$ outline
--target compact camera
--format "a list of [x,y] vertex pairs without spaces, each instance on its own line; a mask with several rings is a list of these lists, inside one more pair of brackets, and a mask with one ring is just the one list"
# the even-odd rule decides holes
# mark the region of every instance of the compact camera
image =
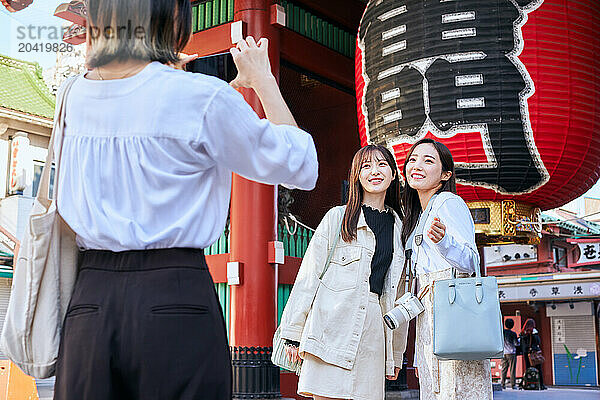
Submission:
[[401,325],[408,322],[412,319],[416,317],[424,311],[424,307],[420,300],[416,296],[409,292],[407,292],[396,301],[396,307],[394,308],[384,315],[384,321],[389,328],[393,330],[397,328]]

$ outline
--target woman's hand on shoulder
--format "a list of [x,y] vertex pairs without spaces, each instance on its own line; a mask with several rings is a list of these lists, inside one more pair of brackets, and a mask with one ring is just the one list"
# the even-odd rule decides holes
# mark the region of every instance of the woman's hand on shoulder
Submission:
[[441,221],[438,217],[435,217],[428,232],[428,236],[434,243],[438,243],[444,238],[446,230],[446,227]]
[[251,88],[256,89],[265,83],[274,79],[271,71],[271,67],[268,54],[268,39],[262,37],[257,43],[251,35],[237,43],[236,47],[230,49],[233,59],[238,71],[238,76],[229,84],[235,88]]

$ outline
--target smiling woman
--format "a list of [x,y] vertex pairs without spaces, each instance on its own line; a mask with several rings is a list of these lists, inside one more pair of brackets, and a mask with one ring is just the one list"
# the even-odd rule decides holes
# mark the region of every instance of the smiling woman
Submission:
[[403,168],[403,175],[408,181],[402,196],[402,205],[405,212],[402,239],[405,244],[410,234],[416,227],[420,213],[425,209],[428,201],[435,193],[444,192],[456,193],[456,180],[452,155],[445,145],[431,139],[422,139],[415,143],[410,149]]
[[[380,209],[387,205],[394,209],[398,214],[403,215],[399,204],[400,192],[400,185],[395,160],[389,151],[384,146],[376,145],[369,145],[364,147],[355,154],[349,176],[349,196],[348,205],[344,214],[344,221],[342,227],[342,238],[348,242],[356,238],[356,229],[361,205],[365,203],[375,208]],[[386,176],[387,185],[373,184],[381,179]]]
[[[433,292],[432,288],[435,281],[449,278],[453,268],[463,273],[472,273],[479,267],[479,256],[475,244],[474,224],[467,205],[456,193],[454,162],[449,149],[443,144],[431,139],[423,139],[416,142],[410,149],[404,164],[403,171],[407,183],[403,194],[402,205],[405,212],[402,241],[413,249],[411,260],[416,270],[419,295],[425,309],[417,318],[417,328],[415,348],[415,362],[418,372],[421,399],[428,400],[454,399],[471,400],[492,400],[491,374],[489,360],[477,361],[439,361],[433,353]],[[417,226],[424,226],[428,233],[417,240],[413,232]],[[420,218],[424,219],[421,225]]]
[[[399,198],[400,186],[397,168],[393,156],[386,147],[368,144],[354,155],[349,176],[349,197],[347,205],[331,209],[320,223],[307,249],[286,307],[282,316],[280,330],[282,338],[287,340],[287,352],[292,361],[303,359],[298,386],[298,394],[316,399],[383,399],[385,378],[395,380],[402,366],[408,329],[399,328],[393,331],[383,325],[383,315],[393,308],[404,260],[404,251],[400,237],[402,228]],[[330,256],[330,263],[326,266],[326,261]]]

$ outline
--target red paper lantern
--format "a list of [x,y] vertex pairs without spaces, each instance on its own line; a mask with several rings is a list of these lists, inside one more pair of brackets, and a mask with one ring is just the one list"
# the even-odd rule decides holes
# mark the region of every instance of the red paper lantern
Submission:
[[8,11],[12,12],[16,12],[21,10],[29,6],[33,1],[34,0],[1,0],[3,5],[7,8]]
[[359,30],[356,60],[357,103],[362,144],[373,143],[385,144],[394,151],[401,167],[410,144],[427,135],[447,144],[456,161],[460,195],[467,201],[493,201],[509,199],[548,209],[560,206],[586,192],[600,177],[600,34],[600,3],[596,0],[471,0],[451,1],[429,0],[371,0],[367,5]]

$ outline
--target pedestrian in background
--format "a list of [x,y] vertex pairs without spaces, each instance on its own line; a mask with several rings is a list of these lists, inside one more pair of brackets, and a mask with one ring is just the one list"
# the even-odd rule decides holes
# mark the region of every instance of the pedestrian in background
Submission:
[[[491,368],[489,360],[462,361],[458,360],[439,361],[433,353],[433,285],[436,280],[449,279],[452,274],[452,268],[456,268],[461,276],[474,272],[479,266],[479,255],[475,242],[474,223],[468,206],[456,193],[456,182],[453,158],[448,148],[439,142],[427,138],[417,141],[408,151],[403,170],[407,184],[403,193],[402,204],[405,212],[402,239],[404,245],[417,226],[421,217],[427,218],[424,223],[425,228],[421,240],[413,239],[412,265],[416,264],[418,289],[425,311],[418,316],[416,325],[415,364],[418,375],[420,388],[420,400],[444,400],[449,399],[472,400],[492,400]],[[428,216],[422,215],[431,200],[433,202]]]
[[504,335],[504,353],[502,363],[502,374],[501,383],[503,390],[505,387],[505,382],[507,377],[507,373],[510,369],[510,377],[511,389],[515,389],[516,359],[516,349],[519,344],[517,334],[512,329],[514,326],[514,320],[509,318],[504,321],[505,328],[503,333]]
[[[393,331],[383,324],[383,315],[394,307],[404,260],[401,239],[402,224],[399,198],[400,184],[395,159],[388,149],[379,145],[367,145],[354,155],[349,176],[349,197],[347,205],[335,207],[328,211],[315,231],[303,260],[281,319],[281,337],[287,340],[287,350],[292,361],[303,358],[298,385],[298,394],[316,399],[384,400],[385,377],[394,381],[402,367],[408,326]],[[334,251],[329,266],[320,281],[330,251]]]
[[542,364],[532,365],[530,357],[532,353],[541,351],[541,342],[539,334],[536,328],[536,323],[532,318],[528,318],[522,328],[520,335],[520,341],[522,352],[526,367],[525,371],[531,367],[538,369],[540,388],[542,390],[546,388],[543,382],[542,368]]
[[[55,143],[61,166],[58,183],[58,212],[75,233],[81,252],[78,276],[63,328],[57,364],[55,395],[56,400],[147,400],[230,400],[232,375],[224,318],[202,250],[216,241],[226,225],[233,172],[267,184],[282,184],[307,190],[315,186],[318,165],[312,136],[298,128],[282,97],[269,65],[267,40],[243,39],[232,52],[239,73],[234,85],[255,89],[269,120],[260,119],[235,89],[217,78],[173,68],[167,64],[181,65],[179,54],[190,40],[192,11],[190,0],[87,0],[87,64],[92,70],[76,78],[67,97],[64,143]],[[127,26],[136,27],[134,36],[121,31]]]

